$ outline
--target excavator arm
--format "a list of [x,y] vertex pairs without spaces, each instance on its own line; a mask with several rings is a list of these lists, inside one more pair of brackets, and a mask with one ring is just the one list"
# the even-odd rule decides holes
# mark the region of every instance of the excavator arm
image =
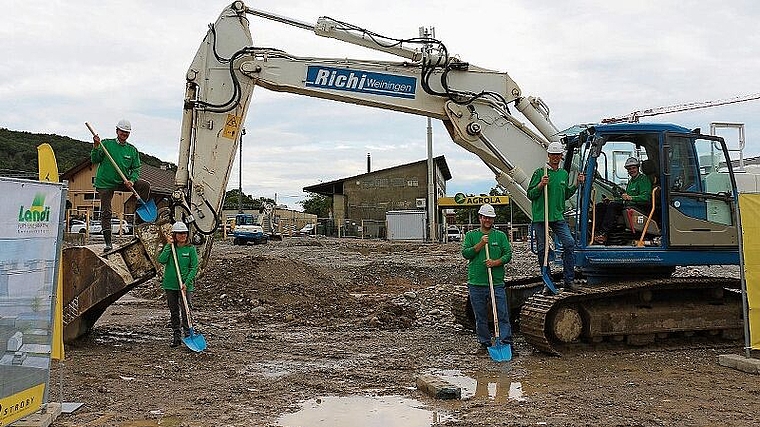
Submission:
[[[285,92],[425,116],[441,120],[454,142],[476,155],[490,167],[503,187],[508,190],[520,208],[529,213],[530,205],[526,192],[532,170],[545,162],[545,147],[549,141],[559,140],[559,132],[549,119],[549,111],[540,99],[522,96],[520,88],[507,74],[477,67],[450,56],[442,42],[430,38],[392,39],[352,25],[324,17],[313,25],[245,7],[242,1],[236,1],[222,12],[215,24],[211,26],[188,71],[176,185],[174,217],[189,223],[200,235],[211,235],[215,231],[241,130],[254,87],[259,86],[275,91]],[[400,62],[365,60],[298,57],[276,49],[252,47],[248,15],[256,15],[312,31],[316,34],[396,55],[407,59]],[[540,133],[536,133],[512,115],[508,107],[513,104]],[[208,259],[212,239],[198,239],[202,260]]]

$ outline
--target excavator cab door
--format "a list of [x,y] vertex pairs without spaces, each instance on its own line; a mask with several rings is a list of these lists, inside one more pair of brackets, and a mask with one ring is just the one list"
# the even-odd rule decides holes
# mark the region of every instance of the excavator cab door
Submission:
[[664,165],[666,169],[664,187],[668,205],[666,209],[667,221],[667,235],[671,247],[687,246],[710,247],[735,247],[738,243],[738,228],[735,222],[735,183],[726,146],[722,138],[693,134],[689,135],[670,133],[666,133],[664,145],[665,157]]

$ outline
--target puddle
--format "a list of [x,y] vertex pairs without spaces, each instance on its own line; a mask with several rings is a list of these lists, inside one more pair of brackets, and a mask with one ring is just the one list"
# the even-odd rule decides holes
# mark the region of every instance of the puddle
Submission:
[[461,399],[465,400],[473,398],[485,398],[502,403],[508,400],[512,400],[523,402],[529,399],[523,395],[522,382],[512,382],[510,376],[503,374],[501,375],[493,373],[476,373],[475,378],[468,376],[457,370],[442,370],[432,372],[444,380],[461,388]]
[[155,341],[165,339],[160,337],[141,333],[128,331],[110,330],[111,331],[100,332],[96,332],[94,341],[101,344],[113,344],[132,343],[144,343],[150,341]]
[[450,416],[424,409],[422,404],[418,401],[398,396],[380,396],[376,397],[364,396],[337,397],[333,396],[308,400],[301,404],[302,409],[298,412],[281,416],[278,420],[278,425],[286,427],[316,427],[320,426],[341,427],[352,427],[356,426],[371,427],[426,427],[452,419]]
[[120,427],[177,427],[181,426],[182,419],[178,417],[166,417],[156,420],[147,420],[131,421],[120,424]]

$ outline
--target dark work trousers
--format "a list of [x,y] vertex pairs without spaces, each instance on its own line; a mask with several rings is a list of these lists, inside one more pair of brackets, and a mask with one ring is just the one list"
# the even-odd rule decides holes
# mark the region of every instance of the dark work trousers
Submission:
[[630,207],[640,210],[646,214],[651,210],[651,204],[645,203],[636,203],[617,201],[611,201],[607,202],[601,202],[596,204],[596,218],[598,222],[601,218],[601,225],[598,229],[597,234],[606,234],[612,229],[624,209]]
[[[167,303],[170,313],[170,324],[175,336],[187,335],[189,332],[189,325],[180,290],[173,290],[165,289]],[[186,299],[191,310],[192,310],[191,299],[192,292],[186,291]],[[182,322],[180,323],[180,313]]]
[[[101,224],[103,232],[111,230],[112,204],[113,195],[115,191],[119,191],[132,193],[130,189],[123,184],[114,189],[96,188],[100,198],[101,208]],[[134,182],[134,189],[145,202],[150,198],[150,182],[141,179]]]

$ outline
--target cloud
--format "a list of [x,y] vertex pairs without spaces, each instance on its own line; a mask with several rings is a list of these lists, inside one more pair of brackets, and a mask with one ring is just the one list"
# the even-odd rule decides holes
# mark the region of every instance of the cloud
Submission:
[[[760,74],[760,37],[752,29],[760,16],[760,4],[749,0],[728,2],[704,1],[647,0],[624,4],[597,0],[567,1],[487,0],[476,3],[389,0],[381,4],[365,0],[320,2],[260,0],[246,5],[312,24],[321,16],[330,16],[390,37],[416,37],[420,26],[432,26],[452,54],[472,64],[510,74],[526,95],[540,96],[550,108],[552,120],[560,129],[642,109],[760,92],[755,78]],[[135,130],[130,138],[141,151],[176,163],[186,71],[205,34],[229,0],[154,2],[144,0],[41,2],[9,0],[0,19],[0,76],[0,126],[16,130],[53,133],[90,141],[84,121],[92,122],[102,135],[110,135],[120,117],[131,119]],[[364,172],[367,152],[372,154],[373,170],[426,158],[426,118],[335,102],[255,89],[247,120],[243,149],[244,191],[255,196],[298,195],[303,187]],[[249,17],[254,45],[281,48],[292,55],[400,61],[390,55],[316,36],[311,32],[255,17]],[[486,192],[495,184],[491,172],[475,155],[452,143],[442,124],[434,122],[434,155],[446,155],[453,177],[448,189],[475,193]],[[672,122],[709,131],[709,122],[719,120],[747,123],[746,156],[760,154],[760,103],[755,102],[653,117],[653,121]],[[229,187],[237,188],[236,176],[233,172]],[[528,121],[514,111],[520,121]]]

